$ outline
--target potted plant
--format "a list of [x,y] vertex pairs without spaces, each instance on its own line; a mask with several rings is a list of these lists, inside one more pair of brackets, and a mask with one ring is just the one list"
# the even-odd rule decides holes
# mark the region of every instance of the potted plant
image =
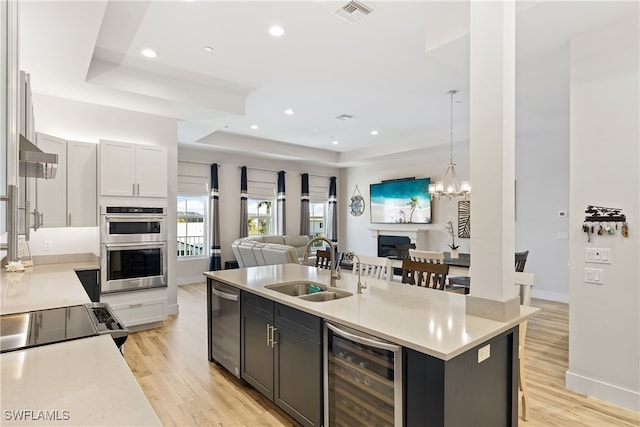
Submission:
[[448,245],[451,249],[451,258],[458,258],[459,254],[458,250],[459,246],[455,244],[455,232],[451,218],[448,218],[445,224],[445,232],[451,237],[452,241],[452,243]]

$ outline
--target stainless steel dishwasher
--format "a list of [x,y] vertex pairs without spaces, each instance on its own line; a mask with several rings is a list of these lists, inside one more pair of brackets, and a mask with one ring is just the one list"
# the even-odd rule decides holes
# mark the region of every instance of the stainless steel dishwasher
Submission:
[[239,296],[240,292],[237,288],[209,279],[208,287],[210,291],[208,304],[209,318],[209,360],[223,366],[240,379],[240,301]]

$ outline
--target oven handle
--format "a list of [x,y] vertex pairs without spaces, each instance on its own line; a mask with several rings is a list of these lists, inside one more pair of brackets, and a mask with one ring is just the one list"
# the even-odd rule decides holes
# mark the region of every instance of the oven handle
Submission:
[[142,243],[122,243],[120,244],[105,244],[106,248],[111,249],[121,249],[119,248],[126,249],[136,248],[147,249],[162,249],[166,247],[166,243],[154,243],[150,244]]
[[108,221],[112,220],[127,221],[138,221],[161,220],[165,220],[167,216],[161,215],[150,215],[147,214],[143,215],[105,215],[105,219]]
[[327,322],[325,323],[328,328],[337,334],[360,344],[394,352],[399,351],[401,347],[393,344],[378,341],[369,337],[364,337],[350,333],[339,328],[334,325]]

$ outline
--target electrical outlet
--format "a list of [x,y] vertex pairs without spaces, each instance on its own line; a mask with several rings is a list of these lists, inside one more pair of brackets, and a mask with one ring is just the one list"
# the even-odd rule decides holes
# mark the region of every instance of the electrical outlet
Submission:
[[43,251],[51,251],[52,249],[52,241],[50,240],[44,240],[43,243]]
[[490,357],[490,344],[488,344],[478,349],[478,363],[482,362]]

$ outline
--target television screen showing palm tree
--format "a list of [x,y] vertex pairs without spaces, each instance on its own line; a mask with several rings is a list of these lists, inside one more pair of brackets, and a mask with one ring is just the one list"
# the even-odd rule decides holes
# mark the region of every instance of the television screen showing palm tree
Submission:
[[422,178],[418,179],[406,179],[381,182],[383,183],[370,184],[370,207],[371,223],[411,223],[418,224],[431,223],[431,197],[429,193],[429,188],[430,178]]

